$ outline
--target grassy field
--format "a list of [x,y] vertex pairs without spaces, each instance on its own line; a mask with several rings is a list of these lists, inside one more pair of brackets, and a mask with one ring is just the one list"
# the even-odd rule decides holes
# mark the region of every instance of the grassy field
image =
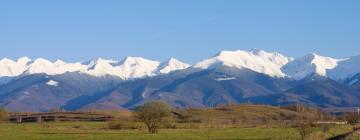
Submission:
[[[103,114],[107,116],[112,116],[112,118],[106,122],[85,122],[79,121],[75,122],[65,122],[57,120],[48,122],[34,123],[0,123],[0,140],[301,140],[300,130],[306,130],[306,140],[320,140],[351,132],[353,127],[349,125],[319,125],[309,124],[305,127],[301,127],[301,121],[322,120],[317,117],[322,115],[320,111],[307,109],[300,109],[303,111],[295,111],[292,109],[260,105],[231,105],[209,109],[197,109],[175,110],[174,116],[165,121],[161,127],[158,134],[149,134],[144,124],[135,118],[131,111],[124,111],[96,112],[96,114]],[[81,117],[87,117],[86,113],[74,115],[69,112],[58,112],[58,115],[76,118]],[[358,133],[350,139],[358,139]]]
[[[54,122],[52,123],[25,123],[21,124],[7,123],[0,124],[0,140],[56,140],[105,140],[109,139],[118,140],[188,140],[206,140],[210,139],[215,140],[234,140],[247,139],[251,140],[258,139],[271,139],[280,140],[289,139],[293,140],[300,139],[300,136],[295,128],[266,128],[262,127],[246,128],[223,128],[201,129],[163,129],[157,134],[148,134],[146,130],[114,130],[108,129],[108,122]],[[340,126],[332,128],[328,133],[322,133],[320,128],[313,128],[312,133],[308,137],[311,139],[318,139],[319,137],[328,137],[345,132],[351,129],[349,126]]]
[[107,129],[107,123],[101,122],[69,122],[65,123],[47,123],[39,124],[35,123],[23,124],[11,124],[9,123],[0,125],[0,139],[8,139],[21,140],[25,139],[34,140],[61,140],[66,139],[89,140],[117,139],[115,140],[142,140],[146,139],[153,140],[165,140],[169,139],[176,140],[205,140],[209,138],[214,139],[278,139],[297,139],[297,132],[293,129],[285,129],[281,128],[271,129],[249,128],[239,128],[217,129],[166,129],[160,130],[159,134],[150,134],[145,130],[111,130]]

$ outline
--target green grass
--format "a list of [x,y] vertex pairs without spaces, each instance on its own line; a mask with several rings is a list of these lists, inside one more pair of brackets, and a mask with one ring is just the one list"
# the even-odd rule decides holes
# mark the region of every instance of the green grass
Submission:
[[[299,130],[295,128],[291,128],[295,124],[294,119],[299,118],[316,118],[317,114],[310,111],[301,113],[277,107],[252,105],[242,105],[238,106],[230,106],[213,109],[199,109],[177,110],[185,119],[173,118],[168,120],[161,128],[178,128],[176,129],[161,129],[158,134],[149,134],[146,129],[143,123],[134,120],[131,112],[118,112],[114,115],[114,112],[104,112],[100,113],[114,116],[116,117],[111,121],[112,126],[121,126],[111,128],[126,128],[130,130],[119,130],[109,129],[109,122],[58,122],[26,123],[21,124],[11,123],[0,123],[0,140],[210,140],[300,140]],[[314,127],[308,128],[309,133],[306,137],[307,140],[320,140],[349,132],[353,129],[351,126],[345,125],[343,126],[319,127]],[[117,123],[120,125],[115,125]]]
[[[161,129],[158,134],[150,134],[145,130],[112,130],[108,129],[108,122],[55,122],[53,123],[26,123],[22,124],[6,123],[0,124],[0,139],[3,140],[58,140],[104,140],[108,139],[121,140],[191,140],[206,140],[209,138],[213,140],[262,140],[280,140],[289,139],[294,140],[301,139],[296,129],[292,128],[268,128],[264,127],[244,128],[218,128],[208,129],[204,128],[200,129]],[[314,136],[308,135],[314,139],[318,139],[319,135],[328,137],[336,134],[340,134],[347,131],[351,127],[345,126],[333,127],[328,134],[321,132],[321,128],[312,128],[316,131]]]
[[[212,140],[236,140],[245,139],[250,140],[261,139],[265,140],[270,139],[280,140],[287,139],[296,140],[300,137],[297,130],[293,128],[268,128],[264,127],[246,128],[228,128],[220,129],[222,128],[205,129],[207,128],[199,129],[161,129],[158,134],[148,134],[146,130],[112,130],[108,129],[108,122],[55,122],[53,123],[26,123],[22,124],[6,123],[0,124],[0,140],[65,140],[106,140],[110,139],[119,140],[208,140],[209,137]],[[342,133],[351,127],[343,126],[340,127],[335,127],[331,129],[331,134],[321,134],[324,135],[329,136]],[[321,135],[320,128],[314,128],[317,132],[312,134]]]
[[111,139],[118,140],[186,140],[207,140],[208,138],[221,140],[225,139],[229,140],[248,139],[298,139],[298,135],[296,129],[274,128],[269,129],[261,128],[237,128],[215,129],[163,129],[157,134],[148,134],[146,130],[111,130],[107,129],[107,122],[70,122],[62,123],[58,122],[56,123],[45,123],[39,124],[35,123],[19,124],[12,124],[10,123],[0,124],[0,139],[3,140],[58,140],[99,140]]

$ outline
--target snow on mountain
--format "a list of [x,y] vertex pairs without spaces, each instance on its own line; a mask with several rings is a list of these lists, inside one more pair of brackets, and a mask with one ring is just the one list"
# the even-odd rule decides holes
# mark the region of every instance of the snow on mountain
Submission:
[[336,67],[338,62],[342,60],[321,56],[314,53],[312,53],[300,58],[293,60],[295,61],[290,62],[283,67],[282,70],[283,72],[293,78],[298,80],[306,77],[312,74],[317,74],[321,76],[327,76],[327,71]]
[[83,64],[88,68],[84,71],[81,72],[86,73],[95,76],[101,76],[110,75],[119,77],[123,79],[127,79],[138,78],[146,76],[152,76],[156,68],[160,63],[160,62],[148,60],[140,57],[128,57],[123,60],[119,62],[112,60],[108,60],[99,58]]
[[139,57],[128,57],[121,61],[121,62],[99,58],[83,63],[67,63],[61,60],[59,60],[52,62],[46,59],[42,58],[35,59],[34,61],[27,57],[23,57],[15,61],[5,58],[0,61],[0,77],[13,77],[21,75],[25,75],[41,73],[52,75],[62,74],[68,72],[78,72],[88,74],[94,76],[103,76],[107,75],[116,76],[123,79],[128,79],[139,78],[149,76],[154,76],[158,74],[165,74],[174,71],[187,68],[190,66],[173,58],[165,62],[161,62],[149,60]]
[[342,81],[352,77],[360,73],[360,55],[356,55],[358,56],[354,56],[347,59],[342,60],[344,61],[339,62],[337,67],[331,70],[329,70],[329,77],[333,78],[331,79]]
[[344,80],[360,73],[360,67],[357,62],[360,62],[360,55],[352,57],[348,59],[336,59],[315,54],[310,54],[300,58],[294,59],[275,52],[268,52],[256,49],[253,49],[249,51],[235,50],[237,51],[222,51],[213,57],[199,62],[192,66],[172,58],[164,62],[150,60],[140,57],[127,57],[121,61],[117,61],[98,58],[84,63],[67,63],[61,60],[59,60],[52,62],[43,58],[40,58],[33,60],[27,57],[20,58],[15,61],[5,58],[0,60],[0,78],[7,78],[2,80],[6,82],[8,77],[15,77],[23,74],[25,75],[29,74],[44,73],[50,75],[62,74],[68,72],[78,72],[88,74],[94,76],[103,76],[107,75],[116,76],[122,79],[130,79],[154,76],[161,74],[166,74],[174,71],[186,69],[190,67],[198,69],[211,69],[224,66],[240,69],[248,69],[274,77],[291,77],[298,80],[315,73],[322,76],[327,76],[335,80]]
[[354,79],[347,84],[350,85],[350,86],[358,82],[360,80],[356,79]]
[[49,80],[46,84],[50,86],[58,86],[58,82],[53,80]]
[[158,73],[165,74],[169,73],[173,71],[185,69],[189,67],[190,67],[190,65],[182,62],[174,58],[171,58],[167,61],[163,62],[159,65],[158,70],[159,70]]
[[92,60],[86,63],[83,63],[83,66],[87,67],[86,68],[85,70],[81,70],[82,73],[84,73],[95,76],[104,76],[109,75],[118,76],[121,78],[125,78],[120,76],[122,76],[120,71],[117,70],[114,66],[117,62],[112,60],[108,60],[100,58],[98,58],[93,60]]
[[154,76],[158,67],[160,64],[160,62],[156,61],[149,60],[139,57],[126,57],[121,63],[120,61],[120,65],[116,67],[120,72],[121,70],[121,74],[125,79],[134,78],[138,78],[148,76]]
[[88,68],[88,69],[85,73],[96,76],[100,76],[109,75],[117,76],[123,79],[129,79],[145,77],[150,76],[154,76],[158,74],[164,74],[169,73],[173,71],[184,69],[189,67],[189,65],[181,62],[173,58],[165,62],[161,62],[150,60],[140,57],[126,57],[125,59],[120,62],[118,62],[111,60],[98,59],[94,60],[87,64]]
[[6,58],[0,60],[0,77],[12,77],[17,76],[24,72],[27,68],[26,63],[27,60],[23,59],[19,59],[18,61],[14,61]]
[[25,66],[28,65],[29,62],[31,62],[31,59],[25,56],[26,57],[22,57],[18,59],[17,58],[17,63]]
[[50,61],[43,58],[39,58],[29,64],[27,70],[23,73],[25,74],[29,74],[44,73],[49,75],[53,75],[62,74],[67,72],[71,72],[82,71],[86,70],[86,67],[80,63],[66,63],[60,60],[58,60],[55,62],[54,63]]
[[278,53],[274,52],[268,52],[261,50],[255,49],[253,49],[249,51],[243,51],[239,50],[235,51],[223,51],[221,52],[217,55],[211,58],[202,61],[194,65],[193,68],[210,69],[215,68],[221,66],[226,66],[241,69],[245,68],[248,69],[271,76],[276,77],[285,77],[286,75],[281,71],[281,67],[288,63],[288,62],[292,60],[292,58],[284,56]]

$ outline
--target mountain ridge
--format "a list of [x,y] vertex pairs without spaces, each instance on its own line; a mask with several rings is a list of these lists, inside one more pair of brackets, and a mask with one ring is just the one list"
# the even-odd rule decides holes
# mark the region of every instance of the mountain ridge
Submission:
[[[239,50],[231,51],[222,51],[212,57],[200,61],[190,65],[173,58],[163,62],[150,60],[140,57],[127,57],[119,61],[98,58],[85,62],[79,62],[69,63],[59,60],[53,62],[43,58],[39,58],[32,60],[27,57],[21,57],[15,61],[10,59],[5,58],[0,60],[0,77],[15,77],[24,74],[31,74],[44,73],[52,75],[61,74],[68,72],[79,72],[97,76],[101,76],[108,75],[117,76],[123,79],[130,79],[147,77],[170,73],[174,71],[188,69],[211,69],[222,66],[227,66],[240,69],[245,68],[274,77],[288,77],[300,80],[314,73],[337,80],[341,80],[343,81],[360,72],[360,67],[353,66],[360,59],[360,55],[347,58],[343,58],[339,59],[323,56],[313,53],[308,54],[302,57],[296,58],[286,56],[276,52],[269,52],[258,49],[252,49],[248,51]],[[347,74],[349,70],[351,73]]]
[[68,63],[61,60],[51,61],[41,58],[33,60],[24,56],[15,61],[10,59],[0,59],[0,106],[13,111],[46,111],[56,108],[64,108],[69,110],[94,109],[131,109],[145,102],[152,100],[165,100],[174,107],[186,108],[191,107],[207,107],[215,105],[237,103],[235,104],[247,103],[281,105],[285,105],[297,103],[301,103],[325,108],[354,107],[360,106],[360,68],[359,64],[360,56],[355,56],[344,59],[337,59],[312,53],[299,58],[288,57],[279,53],[265,51],[257,49],[253,49],[249,51],[223,51],[214,56],[190,65],[173,58],[163,62],[151,60],[140,57],[127,57],[119,61],[99,58],[83,62]]

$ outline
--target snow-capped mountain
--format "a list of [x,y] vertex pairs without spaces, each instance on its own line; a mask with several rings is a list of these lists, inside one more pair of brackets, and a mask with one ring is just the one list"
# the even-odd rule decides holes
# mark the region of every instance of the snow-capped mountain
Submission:
[[274,77],[283,77],[287,76],[280,69],[286,64],[292,60],[292,58],[291,57],[287,57],[278,53],[274,52],[268,52],[261,50],[255,49],[248,51],[236,50],[238,51],[223,51],[221,52],[217,55],[211,58],[207,59],[195,64],[193,67],[195,68],[206,69],[210,69],[215,68],[221,66],[233,67],[234,68],[241,69],[245,68],[248,69]]
[[333,59],[335,58],[321,56],[314,53],[312,53],[300,58],[295,59],[295,60],[290,62],[283,67],[282,66],[282,71],[287,75],[297,80],[302,79],[313,74],[316,74],[322,76],[327,76],[327,70],[333,69],[338,65],[336,64],[342,60],[338,59]]
[[43,58],[39,58],[29,63],[29,65],[27,65],[27,69],[26,70],[23,74],[27,74],[25,75],[31,74],[44,73],[49,75],[53,75],[62,74],[68,72],[73,72],[82,71],[86,70],[86,67],[80,63],[66,63],[61,60],[58,60],[54,62],[52,62]]
[[82,65],[85,66],[85,69],[81,71],[81,73],[85,73],[94,76],[99,77],[108,75],[112,75],[117,76],[121,78],[125,78],[120,76],[122,76],[120,72],[115,67],[115,66],[117,62],[113,60],[108,60],[100,58],[96,58],[88,62],[83,63]]
[[22,75],[26,75],[37,74],[41,73],[49,75],[54,75],[63,74],[67,72],[77,72],[87,74],[98,77],[109,75],[112,76],[116,76],[122,79],[128,79],[139,78],[149,76],[154,76],[160,74],[166,74],[174,71],[188,68],[190,65],[187,64],[173,58],[169,59],[168,61],[162,62],[155,61],[146,59],[139,57],[127,57],[121,61],[109,60],[104,59],[100,58],[94,59],[90,61],[82,63],[78,62],[74,63],[67,63],[61,60],[53,62],[43,58],[38,58],[32,61],[32,60],[26,57],[24,57],[15,61],[5,58],[0,61],[0,77],[14,77]]
[[157,68],[160,64],[160,62],[156,61],[149,60],[139,57],[128,57],[121,61],[119,66],[117,66],[117,68],[122,74],[125,79],[137,78],[147,76],[154,76],[156,72]]
[[245,69],[264,74],[273,77],[286,77],[298,80],[302,79],[313,74],[331,78],[335,80],[344,80],[359,73],[360,73],[360,68],[357,64],[360,60],[360,55],[352,57],[348,59],[338,59],[322,56],[314,53],[306,55],[302,57],[294,59],[292,57],[288,57],[276,52],[268,52],[257,49],[253,49],[249,51],[235,50],[237,51],[223,51],[212,57],[191,65],[182,62],[176,59],[172,58],[164,62],[150,60],[140,57],[127,57],[120,61],[98,58],[85,62],[67,63],[61,60],[53,62],[43,58],[39,58],[32,60],[27,57],[22,57],[15,61],[5,58],[0,60],[0,77],[15,77],[21,75],[27,75],[43,73],[50,75],[54,75],[63,74],[67,72],[76,72],[98,77],[102,77],[107,75],[111,76],[115,76],[124,80],[155,76],[162,74],[167,74],[174,71],[188,69],[212,69],[224,66],[237,69]]
[[169,60],[161,63],[158,68],[158,73],[164,74],[169,73],[173,71],[184,69],[188,68],[189,66],[190,68],[190,65],[182,62],[174,58],[170,58]]
[[26,57],[20,58],[15,61],[7,58],[0,60],[0,107],[16,111],[46,111],[53,108],[64,108],[68,110],[100,108],[101,109],[109,109],[132,108],[147,101],[160,99],[165,100],[175,107],[206,107],[213,105],[248,102],[264,104],[283,105],[295,103],[301,103],[323,107],[355,107],[360,106],[360,55],[344,59],[338,59],[312,54],[294,59],[275,52],[268,52],[256,49],[248,51],[237,50],[233,51],[222,51],[214,56],[191,65],[182,62],[173,58],[163,62],[151,60],[140,57],[127,57],[119,61],[99,58],[84,62],[69,63],[59,60],[53,62],[43,58],[39,58],[32,60]]
[[17,63],[22,65],[25,66],[30,62],[31,62],[31,59],[27,57],[22,57],[18,59],[17,58]]
[[329,70],[329,74],[328,76],[335,80],[342,81],[352,77],[360,73],[360,55],[356,55],[358,56],[349,57],[351,58],[343,59],[340,63],[339,61],[338,66],[331,70]]
[[91,63],[87,64],[88,68],[86,71],[82,71],[84,72],[91,75],[99,76],[110,75],[119,77],[123,79],[129,79],[145,77],[154,76],[160,74],[165,74],[178,70],[187,69],[190,65],[187,64],[179,61],[173,58],[169,59],[168,61],[162,62],[161,62],[145,59],[141,57],[126,57],[126,58],[119,62],[111,60],[97,59],[92,61]]
[[0,60],[0,77],[10,77],[17,76],[24,72],[27,68],[27,64],[29,61],[29,59],[24,57],[25,58],[21,58],[16,61],[11,60],[6,58]]

